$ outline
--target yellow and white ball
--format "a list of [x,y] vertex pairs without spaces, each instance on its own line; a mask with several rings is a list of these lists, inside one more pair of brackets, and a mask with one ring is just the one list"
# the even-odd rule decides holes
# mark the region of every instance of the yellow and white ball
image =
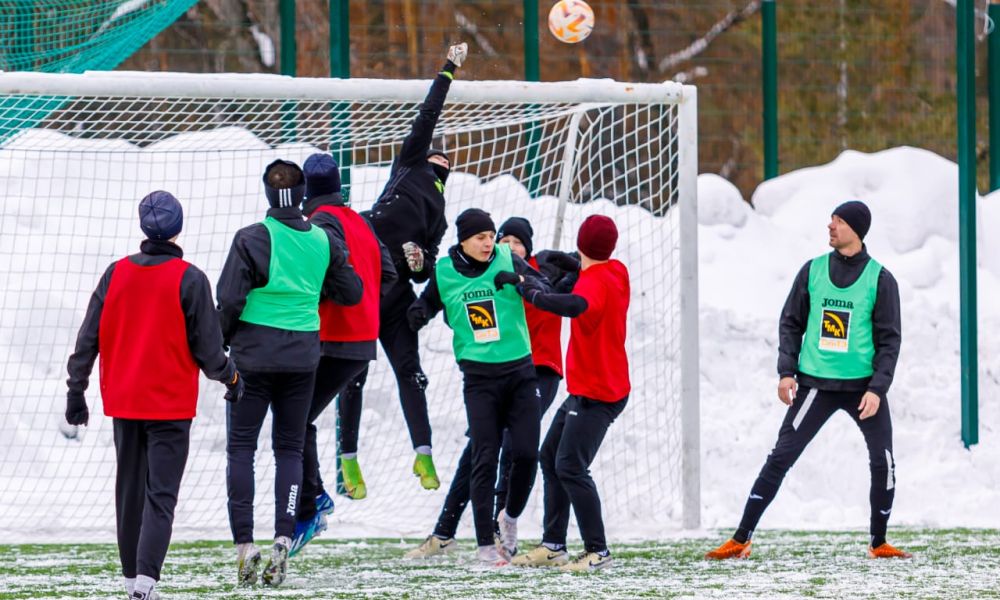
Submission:
[[592,31],[595,23],[595,17],[592,8],[582,0],[560,0],[549,11],[548,24],[550,31],[556,38],[565,43],[579,43],[588,37]]

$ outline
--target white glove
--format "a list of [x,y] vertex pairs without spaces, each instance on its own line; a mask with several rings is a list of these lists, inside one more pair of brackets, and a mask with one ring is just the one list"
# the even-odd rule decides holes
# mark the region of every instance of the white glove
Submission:
[[459,67],[461,67],[468,54],[468,46],[465,42],[451,46],[448,51],[447,59]]
[[407,264],[411,272],[415,273],[423,271],[424,266],[424,255],[423,251],[418,245],[413,242],[407,242],[402,245]]

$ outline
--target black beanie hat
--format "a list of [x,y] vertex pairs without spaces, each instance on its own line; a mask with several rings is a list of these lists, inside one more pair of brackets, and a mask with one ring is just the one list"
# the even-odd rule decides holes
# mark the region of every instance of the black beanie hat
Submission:
[[433,156],[441,156],[447,160],[448,160],[450,166],[451,161],[447,153],[442,150],[434,148],[432,148],[427,151],[426,156],[428,159]]
[[481,209],[471,208],[462,212],[456,219],[456,224],[459,242],[463,241],[483,231],[496,231],[495,225],[489,214]]
[[[291,207],[301,205],[304,197],[305,183],[301,168],[294,162],[278,159],[269,164],[265,169],[263,177],[262,177],[265,189],[265,194],[271,206],[276,208],[281,207]],[[268,181],[268,176],[271,170],[279,165],[285,165],[290,166],[297,170],[299,176],[297,182],[288,188],[279,189],[272,186]]]
[[338,163],[330,154],[318,153],[308,157],[303,165],[306,186],[305,195],[308,200],[321,196],[341,193],[341,181]]
[[869,209],[862,201],[852,200],[842,204],[835,209],[832,214],[839,217],[844,220],[859,237],[862,241],[869,231],[871,224],[871,214]]
[[183,220],[183,212],[182,207],[178,200],[168,192],[159,190],[150,193],[141,200],[138,210],[141,230],[152,240],[168,240],[179,234],[182,228]]
[[519,239],[524,246],[528,257],[532,256],[533,242],[532,244],[533,230],[528,220],[521,217],[511,217],[500,226],[497,235],[498,239],[511,235]]

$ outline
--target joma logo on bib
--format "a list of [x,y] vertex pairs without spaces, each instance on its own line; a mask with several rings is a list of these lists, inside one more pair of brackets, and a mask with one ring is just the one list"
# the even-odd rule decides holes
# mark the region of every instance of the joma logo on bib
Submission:
[[854,308],[853,303],[849,300],[832,299],[828,298],[823,298],[822,308],[835,308],[852,309]]
[[494,294],[493,290],[489,289],[481,289],[475,290],[467,291],[463,293],[462,300],[467,302],[468,301],[483,298],[492,298]]

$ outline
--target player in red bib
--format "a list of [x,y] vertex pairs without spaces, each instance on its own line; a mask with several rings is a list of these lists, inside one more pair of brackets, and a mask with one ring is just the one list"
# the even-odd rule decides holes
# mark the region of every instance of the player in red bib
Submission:
[[115,496],[119,553],[127,593],[135,600],[155,599],[154,585],[158,581],[171,536],[175,505],[188,453],[190,427],[196,412],[199,368],[210,378],[227,384],[226,401],[237,402],[242,396],[243,383],[234,364],[223,352],[223,340],[207,277],[201,270],[182,259],[182,249],[174,243],[181,230],[183,217],[181,204],[167,191],[154,191],[139,203],[140,228],[149,237],[141,243],[139,252],[110,264],[92,295],[68,367],[66,421],[72,425],[86,425],[90,416],[84,395],[95,360],[100,355],[100,389],[106,416],[112,417],[117,463]]
[[[563,294],[535,289],[529,279],[523,285],[524,297],[537,308],[572,318],[570,342],[567,354],[566,377],[569,396],[558,411],[542,444],[540,458],[544,481],[544,531],[541,545],[524,555],[514,558],[512,564],[527,566],[558,566],[571,571],[590,571],[611,565],[611,556],[606,544],[599,495],[588,470],[610,426],[625,407],[631,390],[625,346],[626,320],[630,295],[629,272],[623,263],[610,258],[618,239],[617,227],[609,217],[594,215],[586,219],[579,229],[577,244],[580,255],[579,278],[571,293]],[[571,562],[566,550],[566,538],[571,506],[578,522],[586,550]]]
[[320,471],[315,421],[338,394],[337,410],[340,433],[339,448],[344,485],[348,496],[357,501],[366,497],[366,486],[356,457],[361,415],[361,394],[341,394],[347,385],[361,375],[376,356],[376,342],[378,338],[380,298],[385,290],[396,282],[397,275],[390,252],[377,238],[370,224],[343,201],[338,163],[328,154],[313,154],[303,164],[306,188],[303,213],[312,224],[325,230],[348,250],[348,260],[363,283],[362,299],[357,305],[345,306],[325,297],[319,306],[321,354],[308,418],[303,455],[303,479],[290,555],[296,554],[316,535],[327,528],[325,516],[334,511],[333,499],[325,490]]

